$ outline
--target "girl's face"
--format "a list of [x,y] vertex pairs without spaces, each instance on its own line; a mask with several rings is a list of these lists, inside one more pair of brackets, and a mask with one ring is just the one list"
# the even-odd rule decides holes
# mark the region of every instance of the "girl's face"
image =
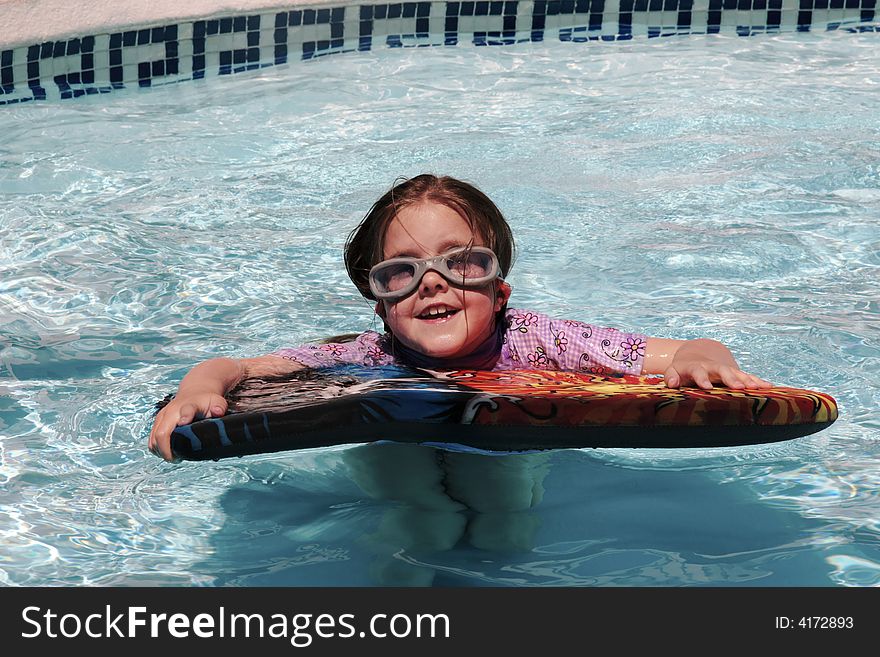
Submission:
[[[395,337],[406,346],[428,356],[443,358],[464,357],[474,350],[495,331],[495,315],[505,304],[510,293],[510,287],[498,280],[479,288],[464,289],[453,286],[437,272],[429,270],[423,276],[417,289],[408,296],[396,301],[379,301],[377,311],[385,320]],[[404,256],[423,258],[439,255],[457,247],[468,246],[487,246],[482,236],[474,233],[464,218],[451,208],[431,201],[404,207],[388,225],[383,246],[383,259]]]

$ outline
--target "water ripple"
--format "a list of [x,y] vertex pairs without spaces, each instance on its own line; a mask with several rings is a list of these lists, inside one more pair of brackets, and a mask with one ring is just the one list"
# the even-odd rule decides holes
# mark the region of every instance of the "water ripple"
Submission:
[[[167,585],[376,583],[495,585],[878,585],[880,405],[880,234],[876,221],[880,192],[876,36],[826,33],[738,39],[723,36],[593,45],[531,44],[505,49],[465,48],[353,54],[206,84],[7,108],[0,117],[0,575],[2,585]],[[144,448],[153,407],[195,362],[218,355],[252,356],[321,336],[381,327],[347,280],[339,255],[347,233],[396,176],[441,171],[474,181],[498,202],[516,232],[521,255],[510,277],[518,305],[674,338],[713,337],[730,345],[743,367],[781,383],[830,391],[840,402],[841,420],[820,434],[782,444],[713,450],[566,451],[555,456],[542,503],[526,516],[482,516],[474,510],[436,518],[371,497],[354,482],[340,448],[211,464],[164,465]],[[428,537],[445,549],[423,548]]]

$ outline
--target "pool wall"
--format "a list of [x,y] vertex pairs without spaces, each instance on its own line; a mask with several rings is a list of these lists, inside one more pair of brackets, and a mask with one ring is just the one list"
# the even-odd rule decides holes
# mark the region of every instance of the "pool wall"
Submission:
[[284,3],[265,0],[196,0],[185,3],[166,0],[105,2],[41,0],[0,0],[0,106],[36,100],[68,99],[133,87],[148,87],[219,76],[347,52],[391,48],[451,46],[493,46],[550,40],[580,43],[699,34],[751,35],[814,30],[876,31],[876,0],[508,0],[469,2],[382,2],[367,0],[355,3],[304,0]]

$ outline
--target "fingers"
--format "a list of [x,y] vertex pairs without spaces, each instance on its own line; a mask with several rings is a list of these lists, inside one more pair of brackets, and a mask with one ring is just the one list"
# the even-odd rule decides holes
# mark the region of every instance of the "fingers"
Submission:
[[774,387],[774,384],[768,381],[753,375],[744,373],[748,380],[747,388],[758,389],[766,389]]
[[176,427],[188,424],[198,419],[224,416],[229,405],[223,396],[212,395],[208,397],[195,398],[195,401],[183,401],[173,400],[158,413],[155,420],[149,437],[148,444],[150,451],[168,461],[175,460],[171,447],[171,435]]
[[177,426],[180,426],[191,423],[196,417],[200,410],[194,403],[185,403],[180,406],[179,414],[177,422]]
[[170,434],[176,422],[171,414],[165,413],[163,408],[163,412],[157,415],[156,419],[152,428],[148,444],[150,451],[168,461],[172,460],[173,456],[170,447]]
[[674,367],[669,367],[664,373],[664,377],[665,383],[668,388],[678,388],[681,384],[681,379],[678,373]]
[[177,405],[172,402],[157,414],[149,437],[148,446],[151,452],[168,461],[172,461],[174,457],[171,448],[171,434],[175,427],[188,424],[197,413],[197,408],[192,404]]
[[677,388],[683,386],[687,386],[692,384],[704,389],[711,389],[713,385],[710,378],[709,372],[703,365],[695,364],[689,367],[675,367],[671,366],[665,371],[664,376],[667,387],[672,388]]
[[714,387],[710,378],[709,369],[700,365],[696,365],[691,372],[691,377],[697,386],[702,389],[711,389]]
[[228,407],[228,403],[226,399],[218,395],[214,395],[210,402],[210,406],[207,417],[222,417],[226,412]]
[[720,369],[722,381],[727,387],[738,389],[767,389],[773,387],[773,384],[756,376],[735,368],[725,366]]
[[719,370],[719,375],[722,383],[729,388],[736,389],[743,389],[747,387],[747,381],[744,380],[744,373],[737,369],[729,366],[722,366]]
[[773,387],[772,383],[733,367],[725,365],[715,366],[713,364],[689,363],[684,366],[671,366],[665,371],[664,375],[666,386],[670,388],[693,385],[702,389],[713,389],[713,383],[719,383],[731,389],[767,389]]

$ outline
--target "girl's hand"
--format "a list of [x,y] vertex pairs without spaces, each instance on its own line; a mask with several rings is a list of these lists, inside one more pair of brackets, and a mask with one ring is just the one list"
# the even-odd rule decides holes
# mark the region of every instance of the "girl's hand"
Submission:
[[175,427],[190,423],[195,419],[219,417],[226,413],[228,405],[226,399],[221,395],[211,392],[198,392],[176,397],[160,410],[155,419],[151,431],[148,444],[150,451],[160,456],[167,461],[173,461],[173,456],[170,444],[170,436]]
[[720,342],[710,339],[696,339],[687,341],[648,337],[643,373],[663,373],[667,388],[678,388],[682,386],[696,386],[703,389],[712,389],[714,383],[719,383],[733,389],[766,389],[774,386],[769,382],[741,370],[729,350]]
[[152,427],[148,444],[150,450],[168,461],[174,460],[170,445],[170,436],[175,427],[190,423],[195,419],[223,416],[229,408],[224,395],[246,378],[252,377],[285,375],[304,368],[301,364],[273,355],[250,359],[215,358],[198,364],[183,378],[176,397],[157,414]]
[[733,389],[765,389],[773,387],[773,384],[754,375],[744,372],[737,367],[711,360],[687,359],[674,358],[672,363],[664,372],[666,386],[670,388],[678,388],[682,386],[696,386],[703,389],[713,389],[713,383],[719,383]]

